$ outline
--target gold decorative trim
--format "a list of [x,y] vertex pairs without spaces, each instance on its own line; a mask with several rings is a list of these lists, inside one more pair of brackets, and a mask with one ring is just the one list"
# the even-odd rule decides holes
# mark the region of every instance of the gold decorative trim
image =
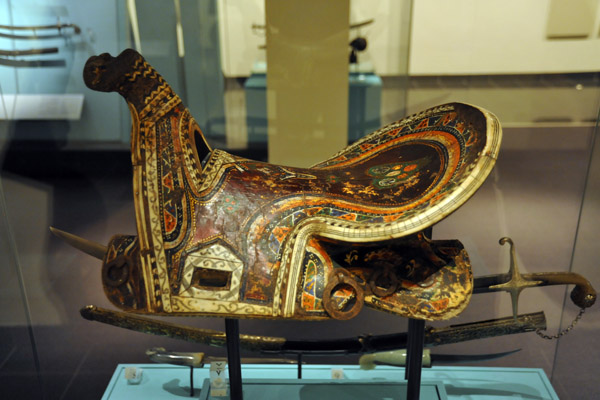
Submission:
[[158,170],[158,156],[156,153],[156,128],[152,133],[147,132],[145,152],[146,160],[145,176],[146,184],[146,193],[148,208],[148,218],[150,223],[151,243],[156,260],[155,259],[161,293],[162,307],[165,312],[171,312],[170,291],[167,262],[164,250],[159,203],[159,191],[158,178],[156,174]]
[[272,315],[273,311],[271,307],[261,306],[246,303],[201,299],[197,299],[179,296],[172,296],[172,308],[174,313],[184,313],[187,315],[201,315],[214,314],[214,316],[235,315],[250,317],[262,316],[269,317]]
[[194,180],[195,188],[198,188],[195,194],[198,196],[204,195],[204,191],[208,189],[212,189],[224,174],[226,170],[226,166],[230,164],[235,164],[238,158],[218,149],[214,149],[211,154],[204,168],[200,177]]
[[142,232],[147,232],[146,227],[146,222],[143,198],[144,194],[144,188],[142,159],[140,145],[140,125],[139,116],[134,106],[128,102],[132,120],[131,141],[131,153],[133,168],[133,185],[135,212],[139,244],[141,250],[147,250],[140,253],[140,261],[147,301],[146,308],[149,312],[153,312],[157,307],[155,296],[152,284],[152,263],[147,251],[150,249],[147,236]]

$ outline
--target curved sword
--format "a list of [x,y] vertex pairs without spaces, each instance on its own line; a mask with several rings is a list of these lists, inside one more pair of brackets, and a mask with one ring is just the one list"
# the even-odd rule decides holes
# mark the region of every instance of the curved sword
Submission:
[[[403,348],[407,346],[407,333],[380,335],[368,335],[328,340],[290,340],[280,337],[261,336],[240,334],[240,347],[247,350],[261,352],[265,354],[300,354],[323,355],[342,355],[373,352]],[[94,306],[87,306],[80,311],[84,318],[140,332],[164,336],[223,348],[226,344],[226,332],[191,327],[165,322],[132,314],[104,309]],[[535,331],[539,329],[545,329],[546,324],[543,312],[521,315],[515,321],[510,317],[444,327],[426,329],[424,337],[425,346],[429,347],[497,336]]]

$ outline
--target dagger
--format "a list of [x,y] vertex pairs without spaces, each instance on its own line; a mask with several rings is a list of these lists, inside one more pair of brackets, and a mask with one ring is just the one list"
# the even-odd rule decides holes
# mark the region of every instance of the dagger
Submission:
[[[207,356],[201,352],[171,352],[161,347],[147,349],[146,354],[153,362],[200,368],[204,367],[205,364],[210,364],[214,362],[227,362],[227,357],[219,357]],[[296,360],[281,358],[247,357],[241,357],[241,364],[297,364]]]
[[[157,363],[163,363],[189,367],[190,369],[190,396],[194,396],[193,371],[194,368],[203,368],[206,363],[211,364],[217,362],[227,362],[227,358],[223,357],[218,357],[206,356],[201,352],[170,352],[161,347],[157,347],[146,350],[146,355],[153,361]],[[241,358],[241,363],[248,364],[258,364],[262,363],[281,364],[296,364],[296,361],[280,358],[245,358]]]
[[[520,351],[520,349],[504,352],[485,354],[470,355],[462,354],[431,354],[430,349],[424,349],[423,354],[422,367],[431,367],[433,363],[452,364],[480,362],[502,358]],[[399,349],[399,350],[380,352],[362,355],[359,360],[360,369],[369,370],[374,369],[376,365],[381,365],[405,367],[407,363],[407,353],[406,349]]]

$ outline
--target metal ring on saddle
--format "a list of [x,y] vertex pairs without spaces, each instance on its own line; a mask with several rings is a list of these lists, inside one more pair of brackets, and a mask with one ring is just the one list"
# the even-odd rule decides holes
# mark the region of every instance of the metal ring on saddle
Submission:
[[[372,293],[380,297],[385,297],[390,295],[394,293],[397,289],[400,283],[398,278],[394,272],[392,267],[386,267],[375,270],[371,276],[368,283]],[[389,286],[383,287],[378,285],[377,282],[381,278],[385,278],[383,279]]]
[[123,255],[119,255],[114,259],[104,265],[102,269],[103,278],[103,282],[112,287],[117,287],[121,285],[127,281],[129,276],[129,270],[128,261],[127,257]]
[[[340,320],[347,320],[356,316],[362,309],[364,302],[364,291],[348,271],[342,268],[336,268],[330,275],[323,294],[323,305],[327,313],[333,318]],[[352,296],[345,301],[339,303],[332,296],[340,286],[350,286],[354,292]],[[344,308],[349,305],[348,309]]]

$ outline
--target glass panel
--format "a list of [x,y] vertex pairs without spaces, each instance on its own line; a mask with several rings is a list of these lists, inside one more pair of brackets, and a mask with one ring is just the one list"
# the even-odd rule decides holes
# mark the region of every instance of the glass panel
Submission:
[[[145,349],[159,345],[174,350],[202,351],[203,347],[126,331],[80,319],[79,309],[87,303],[113,309],[103,294],[99,261],[77,252],[47,232],[50,225],[105,244],[114,233],[136,233],[131,185],[131,164],[129,151],[130,119],[126,104],[118,95],[95,92],[86,88],[80,73],[89,56],[107,52],[115,56],[126,47],[138,48],[188,105],[212,147],[230,150],[258,160],[267,158],[265,10],[263,1],[166,0],[150,2],[119,0],[99,3],[91,0],[55,0],[44,2],[28,0],[3,2],[0,24],[14,28],[0,28],[0,50],[18,51],[3,56],[9,65],[0,65],[0,90],[2,105],[0,117],[2,210],[2,296],[1,327],[3,334],[0,398],[100,398],[118,362],[146,362]],[[352,3],[349,24],[353,24],[347,42],[366,37],[367,50],[356,49],[356,61],[348,70],[350,142],[385,123],[404,115],[407,77],[410,2],[382,2],[375,7],[359,1]],[[230,285],[230,272],[198,277],[205,292],[207,282],[220,290]],[[294,324],[272,328],[271,323],[249,322],[245,329],[273,333],[298,330]],[[223,330],[221,319],[184,320],[179,322]],[[224,349],[207,348],[209,355],[224,355]],[[343,332],[343,325],[333,322],[328,329]],[[382,90],[382,78],[391,82],[387,91]],[[387,54],[383,62],[373,55]],[[31,40],[14,36],[38,36]],[[350,58],[351,46],[344,49]]]
[[[586,178],[590,150],[600,102],[600,77],[597,59],[591,64],[587,53],[598,46],[593,32],[576,40],[541,35],[547,19],[531,17],[540,12],[539,5],[526,5],[515,15],[513,5],[496,3],[463,2],[436,5],[432,2],[416,2],[413,15],[410,87],[408,97],[408,109],[414,113],[426,105],[451,101],[459,101],[482,106],[497,115],[503,127],[502,147],[494,171],[475,196],[455,213],[434,227],[434,238],[459,238],[468,251],[475,276],[509,272],[509,247],[497,244],[501,237],[508,236],[514,240],[518,263],[522,273],[570,271],[573,248],[577,235],[580,209]],[[543,368],[552,380],[560,398],[585,397],[585,389],[579,389],[585,379],[570,371],[571,365],[581,363],[587,367],[598,362],[580,354],[584,361],[576,357],[577,345],[569,349],[570,335],[559,341],[542,340],[535,333],[483,340],[440,348],[439,353],[481,353],[521,348],[520,352],[505,359],[483,363],[489,366],[522,366]],[[519,297],[519,314],[544,310],[548,327],[547,333],[553,335],[568,326],[579,311],[568,296],[573,287],[556,286],[540,289],[527,289]],[[512,315],[511,298],[505,293],[475,295],[467,309],[456,320],[462,322]],[[580,340],[598,327],[586,314],[578,326]],[[588,269],[584,275],[593,282],[599,274]]]
[[42,397],[42,389],[35,335],[32,328],[31,313],[18,253],[15,244],[15,239],[7,212],[2,180],[0,184],[0,266],[0,310],[0,336],[2,340],[0,346],[0,393],[9,393],[13,396],[27,398],[27,396]]
[[[597,394],[597,389],[592,383],[595,379],[594,369],[597,365],[597,360],[589,356],[589,349],[600,347],[600,340],[597,334],[600,330],[600,313],[598,307],[594,307],[587,310],[582,320],[570,334],[561,338],[557,350],[554,370],[552,371],[553,385],[569,399],[593,397]],[[597,262],[599,255],[599,251],[597,241],[600,234],[598,223],[600,219],[600,139],[599,118],[597,122],[591,147],[592,150],[582,205],[580,213],[576,239],[570,271],[581,274],[589,279],[592,285],[596,288],[600,285]],[[564,313],[561,319],[561,329],[565,329],[572,323],[573,315],[573,306],[568,311]]]
[[[79,309],[87,303],[114,309],[104,295],[99,261],[70,248],[47,231],[51,225],[105,245],[114,233],[136,234],[132,187],[129,110],[120,96],[88,90],[80,74],[88,57],[107,52],[115,56],[128,47],[137,48],[185,101],[211,146],[253,159],[268,159],[269,124],[276,123],[267,112],[281,93],[268,91],[267,41],[265,5],[263,0],[165,0],[153,1],[113,0],[20,0],[1,3],[0,25],[24,27],[28,29],[0,28],[0,68],[0,164],[0,195],[1,295],[0,398],[100,398],[118,363],[148,362],[144,350],[158,345],[174,351],[203,351],[212,356],[225,355],[224,350],[145,335],[81,319]],[[376,128],[435,105],[458,100],[484,107],[497,114],[505,130],[498,165],[476,195],[456,212],[433,228],[434,239],[460,239],[469,253],[475,276],[508,271],[509,249],[498,244],[499,237],[510,236],[516,242],[517,258],[523,272],[578,271],[599,286],[594,250],[598,139],[589,162],[600,101],[597,21],[576,26],[556,20],[555,2],[487,1],[430,2],[352,0],[349,5],[347,133],[350,143]],[[587,313],[573,332],[557,342],[543,341],[533,334],[502,337],[437,348],[436,353],[485,353],[522,348],[521,353],[479,365],[542,367],[551,378],[560,398],[589,398],[591,372],[600,368],[590,349],[598,348],[593,339],[600,337],[596,306]],[[351,321],[308,324],[299,322],[242,320],[242,333],[314,339],[406,331],[406,320],[367,309]],[[519,312],[545,311],[551,335],[568,325],[577,312],[564,285],[522,292]],[[437,326],[503,317],[512,313],[508,294],[478,294],[457,320],[432,324]],[[201,290],[216,292],[240,283],[234,272],[200,272],[190,277]],[[215,318],[168,320],[223,331],[223,320]],[[354,363],[356,358],[310,358],[308,362]],[[576,15],[598,15],[598,6]],[[306,119],[318,124],[318,115],[301,115]],[[303,82],[297,72],[288,83]]]

